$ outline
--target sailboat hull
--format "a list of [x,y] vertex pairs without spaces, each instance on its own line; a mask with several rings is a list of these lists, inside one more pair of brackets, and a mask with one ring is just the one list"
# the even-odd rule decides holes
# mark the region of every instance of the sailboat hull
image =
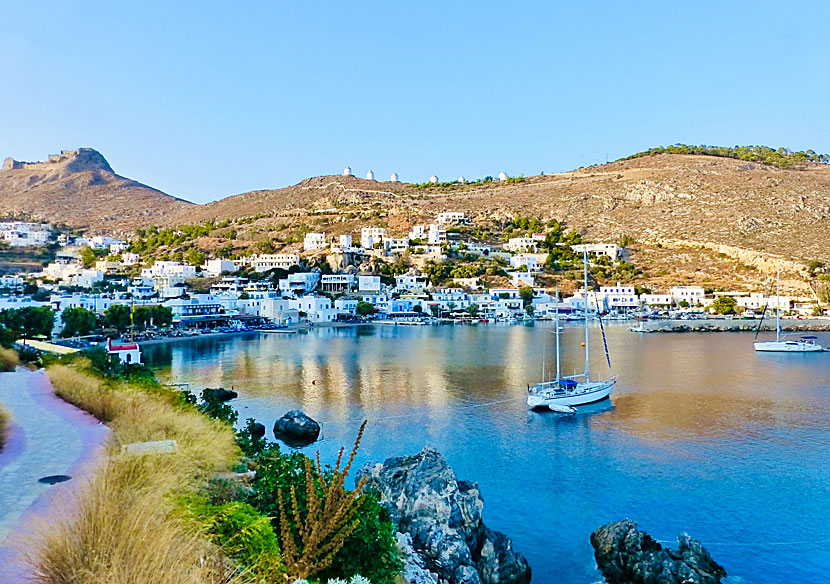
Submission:
[[557,387],[552,383],[538,384],[532,387],[527,398],[527,405],[533,408],[547,408],[551,405],[579,406],[594,403],[608,398],[616,382],[616,378],[602,381],[594,381],[579,383],[573,388],[564,389]]
[[793,340],[790,341],[780,340],[778,341],[755,342],[754,347],[755,351],[762,352],[795,352],[799,353],[812,352],[822,352],[823,348],[820,344],[813,342],[809,342]]

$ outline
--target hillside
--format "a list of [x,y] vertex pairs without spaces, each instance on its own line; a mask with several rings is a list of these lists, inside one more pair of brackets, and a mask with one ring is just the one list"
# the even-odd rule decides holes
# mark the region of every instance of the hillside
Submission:
[[800,259],[813,259],[830,262],[830,242],[824,237],[830,224],[830,166],[812,164],[801,170],[783,169],[726,158],[667,154],[625,160],[559,174],[533,176],[513,184],[492,183],[421,188],[401,183],[377,182],[352,177],[330,176],[309,179],[289,188],[240,194],[206,205],[192,206],[167,219],[166,225],[260,215],[298,221],[316,211],[315,217],[326,216],[332,233],[339,231],[339,224],[348,229],[356,216],[384,217],[382,223],[406,225],[424,216],[447,210],[464,210],[478,223],[520,215],[563,221],[595,240],[618,240],[623,234],[642,242],[666,244],[724,246]]
[[160,222],[164,216],[192,205],[135,181],[117,175],[103,156],[93,149],[82,148],[75,150],[66,150],[57,155],[51,155],[46,162],[24,163],[7,157],[0,171],[0,216],[24,217],[100,231],[131,231],[138,225]]

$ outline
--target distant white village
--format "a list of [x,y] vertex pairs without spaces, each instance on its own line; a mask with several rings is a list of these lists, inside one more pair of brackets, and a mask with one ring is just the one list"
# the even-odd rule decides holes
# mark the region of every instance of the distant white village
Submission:
[[[702,287],[676,285],[661,293],[637,293],[633,285],[602,286],[597,290],[578,289],[572,296],[560,298],[536,284],[536,278],[543,269],[547,254],[538,252],[546,233],[529,233],[496,246],[447,238],[447,227],[469,222],[464,212],[439,212],[431,224],[413,226],[406,237],[392,237],[382,227],[363,227],[359,234],[331,236],[321,232],[305,233],[301,252],[260,254],[236,260],[208,259],[201,267],[177,261],[157,261],[145,266],[139,254],[130,252],[129,242],[105,236],[84,237],[56,236],[46,223],[0,222],[0,240],[14,248],[57,244],[57,259],[38,273],[0,274],[0,311],[28,306],[48,306],[56,311],[55,334],[61,329],[63,310],[80,307],[101,314],[113,305],[147,306],[160,305],[171,309],[175,330],[239,330],[253,327],[360,322],[369,319],[403,322],[484,320],[513,322],[599,312],[621,320],[635,313],[687,313],[712,311],[719,295],[732,297],[740,311],[752,313],[767,308],[811,314],[816,306],[814,300],[764,295],[758,292],[725,291],[707,294]],[[354,257],[387,259],[408,251],[423,261],[441,261],[449,249],[463,249],[467,255],[502,259],[510,286],[485,288],[479,278],[455,278],[449,286],[434,287],[416,267],[384,284],[381,275],[356,273],[354,269],[333,273],[304,269],[305,259],[317,253],[350,254]],[[624,250],[614,243],[597,243],[572,246],[573,251],[595,260],[604,257],[613,262],[620,259]],[[107,252],[90,267],[83,267],[77,250],[84,247]],[[285,270],[285,277],[277,280],[245,278],[239,272],[262,274],[274,269]],[[195,292],[189,284],[196,278],[214,278],[208,291]],[[37,284],[38,298],[22,293],[27,285]],[[140,276],[128,277],[123,274],[140,269]]]

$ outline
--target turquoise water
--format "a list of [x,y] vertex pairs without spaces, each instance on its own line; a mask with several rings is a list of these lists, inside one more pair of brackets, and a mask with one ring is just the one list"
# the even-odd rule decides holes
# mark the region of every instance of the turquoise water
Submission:
[[[323,423],[323,440],[312,447],[330,460],[340,445],[351,445],[361,419],[370,419],[359,462],[418,452],[426,444],[440,449],[461,478],[478,481],[485,500],[484,519],[490,527],[507,533],[532,565],[535,583],[586,584],[599,581],[588,537],[594,528],[608,521],[630,517],[655,538],[673,541],[682,530],[701,540],[730,574],[730,581],[756,583],[825,582],[830,556],[830,382],[830,355],[755,355],[750,333],[636,335],[622,326],[608,326],[608,342],[619,381],[611,400],[589,407],[574,417],[528,411],[524,401],[527,385],[540,379],[543,353],[552,359],[552,326],[538,325],[480,326],[320,328],[296,335],[258,334],[197,340],[145,347],[145,360],[165,379],[193,384],[194,388],[234,385],[241,397],[234,402],[242,419],[253,416],[270,427],[287,410],[299,407]],[[563,371],[582,369],[581,329],[568,327],[563,334]],[[601,373],[608,369],[598,349],[591,367]],[[602,349],[599,329],[593,329],[592,347]],[[819,336],[828,347],[830,336]]]

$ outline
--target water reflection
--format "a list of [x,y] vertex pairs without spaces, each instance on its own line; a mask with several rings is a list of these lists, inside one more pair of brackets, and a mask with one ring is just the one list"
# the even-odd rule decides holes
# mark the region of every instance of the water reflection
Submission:
[[[234,385],[241,395],[234,403],[243,419],[251,415],[269,424],[289,409],[300,407],[322,422],[325,440],[318,444],[324,458],[352,440],[360,419],[371,419],[358,463],[415,452],[428,444],[441,449],[460,477],[479,481],[485,496],[485,518],[492,527],[509,533],[534,566],[534,582],[581,584],[598,580],[587,538],[593,528],[608,520],[630,516],[660,539],[672,539],[682,530],[710,542],[763,541],[773,531],[780,540],[820,538],[830,527],[827,449],[830,445],[830,390],[827,373],[830,355],[755,355],[750,334],[632,334],[622,326],[608,326],[607,335],[613,366],[620,379],[611,400],[587,407],[575,416],[529,412],[524,403],[527,384],[541,379],[543,356],[549,373],[553,364],[552,326],[538,324],[530,326],[365,327],[315,330],[303,335],[254,334],[222,339],[200,339],[146,347],[145,358],[166,380],[191,382],[195,388]],[[711,550],[729,571],[753,582],[822,581],[820,566],[830,562],[830,550],[726,546]],[[582,328],[566,326],[562,336],[562,372],[583,370]],[[602,375],[606,369],[599,329],[591,330],[592,370]]]

